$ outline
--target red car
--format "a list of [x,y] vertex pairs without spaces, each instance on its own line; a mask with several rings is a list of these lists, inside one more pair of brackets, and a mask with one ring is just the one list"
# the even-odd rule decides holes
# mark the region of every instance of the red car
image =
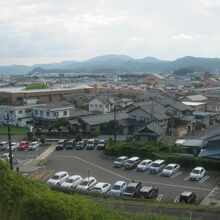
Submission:
[[18,150],[28,150],[29,146],[29,142],[27,141],[22,141],[18,144],[20,144]]

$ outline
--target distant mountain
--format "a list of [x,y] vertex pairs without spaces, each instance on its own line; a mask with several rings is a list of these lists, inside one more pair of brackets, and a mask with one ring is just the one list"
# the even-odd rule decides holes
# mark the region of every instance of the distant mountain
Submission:
[[30,73],[40,74],[49,73],[112,73],[116,73],[120,72],[135,73],[162,72],[168,72],[173,71],[184,68],[190,69],[194,71],[201,71],[220,72],[220,58],[201,58],[189,56],[177,59],[173,61],[168,61],[162,60],[152,57],[145,57],[141,59],[135,59],[131,57],[124,55],[116,55],[112,54],[110,55],[99,56],[85,61],[64,61],[60,63],[44,64],[38,64],[31,66],[18,65],[4,66],[0,66],[0,73],[13,73],[18,74],[25,73],[23,74]]

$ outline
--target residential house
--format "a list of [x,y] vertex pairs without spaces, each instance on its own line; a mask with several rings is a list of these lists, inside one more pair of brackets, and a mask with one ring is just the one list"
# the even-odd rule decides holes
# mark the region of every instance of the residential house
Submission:
[[7,113],[9,113],[9,120],[10,124],[15,126],[22,127],[27,127],[31,124],[32,124],[33,119],[32,116],[32,107],[34,106],[9,106],[4,105],[0,106],[0,124],[7,124]]
[[184,104],[193,108],[194,112],[205,112],[206,110],[206,102],[184,102],[186,101],[182,102]]
[[200,102],[198,103],[202,102],[206,103],[208,100],[208,98],[202,95],[189,95],[191,96],[187,96],[181,99],[182,102]]
[[150,74],[146,76],[144,80],[144,81],[149,88],[157,88],[164,83],[164,77],[158,74]]
[[108,113],[114,110],[115,102],[113,98],[104,96],[100,96],[100,97],[95,98],[90,101],[89,104],[89,111],[94,112]]

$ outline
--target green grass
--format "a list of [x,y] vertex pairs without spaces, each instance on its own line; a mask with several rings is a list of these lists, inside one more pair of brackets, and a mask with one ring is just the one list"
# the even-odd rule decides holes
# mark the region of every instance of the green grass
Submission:
[[[21,127],[10,126],[11,130],[11,133],[14,134],[25,134],[30,130],[27,128],[19,128]],[[0,126],[0,134],[7,134],[8,132],[8,127],[6,126]]]

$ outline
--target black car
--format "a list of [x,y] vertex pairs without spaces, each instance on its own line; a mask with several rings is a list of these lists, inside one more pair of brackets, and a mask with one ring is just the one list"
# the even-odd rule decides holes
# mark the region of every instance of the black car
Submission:
[[66,143],[68,142],[64,139],[62,139],[58,141],[56,146],[56,150],[62,150],[66,148]]
[[197,197],[194,192],[191,192],[185,191],[181,193],[179,198],[179,202],[181,202],[190,203],[188,204],[195,202]]
[[73,138],[72,140],[68,140],[67,142],[66,149],[69,150],[74,149],[74,148],[76,144],[75,140]]
[[140,190],[136,195],[136,197],[141,198],[145,198],[150,199],[157,198],[159,190],[156,188],[152,186],[143,186]]
[[142,186],[142,183],[140,182],[131,182],[133,183],[129,183],[125,189],[123,193],[124,196],[128,196],[133,197],[138,193]]

